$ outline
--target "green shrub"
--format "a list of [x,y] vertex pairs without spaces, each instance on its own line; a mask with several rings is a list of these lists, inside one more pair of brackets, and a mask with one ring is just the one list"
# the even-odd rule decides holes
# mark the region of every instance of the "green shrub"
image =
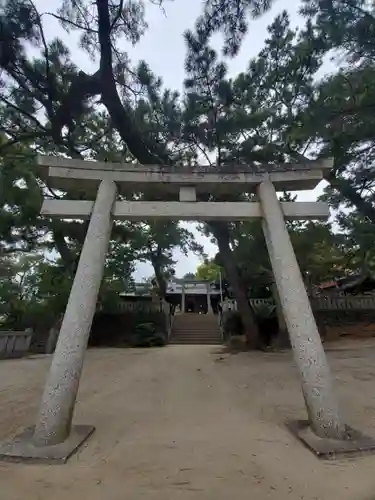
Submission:
[[166,343],[166,338],[164,333],[157,329],[157,325],[151,321],[146,323],[140,323],[135,326],[134,331],[130,343],[134,347],[149,347],[164,346]]

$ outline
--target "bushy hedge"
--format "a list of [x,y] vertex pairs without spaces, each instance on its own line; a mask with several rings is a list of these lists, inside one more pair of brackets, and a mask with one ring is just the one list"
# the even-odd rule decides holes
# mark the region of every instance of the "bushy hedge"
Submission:
[[164,313],[151,311],[126,311],[119,313],[97,313],[94,318],[89,341],[89,346],[103,346],[124,347],[129,346],[140,347],[165,345],[167,337],[165,318]]
[[165,332],[162,332],[155,323],[151,322],[144,323],[140,323],[135,326],[134,332],[130,339],[130,345],[134,347],[149,347],[164,346],[167,340]]

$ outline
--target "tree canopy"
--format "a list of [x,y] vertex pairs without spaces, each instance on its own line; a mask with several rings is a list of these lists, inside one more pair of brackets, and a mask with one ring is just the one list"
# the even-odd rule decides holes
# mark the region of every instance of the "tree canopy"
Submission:
[[[49,154],[75,158],[188,167],[203,162],[215,170],[235,164],[302,162],[306,159],[333,157],[335,166],[328,174],[324,197],[332,207],[334,218],[329,224],[305,223],[288,225],[304,278],[313,283],[352,271],[370,272],[374,269],[375,185],[373,122],[375,91],[374,47],[375,11],[370,2],[354,0],[301,0],[301,28],[292,27],[287,11],[279,13],[270,25],[263,47],[236,76],[228,73],[228,60],[236,56],[250,26],[274,3],[270,0],[205,0],[194,28],[182,34],[186,43],[185,78],[182,94],[165,86],[146,61],[132,62],[124,49],[126,43],[137,44],[147,29],[147,1],[95,0],[61,0],[53,10],[41,13],[31,0],[3,0],[0,9],[0,221],[0,317],[16,324],[27,304],[35,309],[44,307],[58,315],[63,310],[88,225],[80,221],[59,221],[40,216],[41,199],[92,199],[92,193],[55,191],[36,164],[36,154]],[[146,221],[135,224],[116,222],[113,229],[100,300],[106,301],[131,284],[136,261],[151,262],[160,294],[165,293],[165,282],[174,266],[174,249],[203,255],[203,249],[191,232],[177,222]],[[273,278],[260,225],[256,222],[228,223],[208,221],[200,230],[218,244],[218,257],[198,268],[197,277],[217,277],[218,265],[235,293],[248,335],[256,339],[256,326],[246,293],[250,284],[269,282]],[[68,34],[74,32],[95,69],[90,74],[78,66],[63,37],[47,38],[45,25],[53,17]],[[229,201],[252,201],[254,193],[234,193]],[[327,57],[336,61],[336,68],[327,74],[324,70]],[[222,45],[216,50],[213,41],[215,33],[223,34]],[[144,200],[145,193],[133,192],[125,199]],[[212,195],[203,199],[222,201],[223,197]],[[148,199],[157,200],[157,194],[148,193]],[[159,2],[167,11],[168,2]]]

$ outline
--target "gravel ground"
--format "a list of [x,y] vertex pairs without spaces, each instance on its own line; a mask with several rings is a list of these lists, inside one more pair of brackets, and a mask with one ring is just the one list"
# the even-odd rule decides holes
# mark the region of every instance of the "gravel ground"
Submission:
[[[0,489],[3,500],[99,500],[138,500],[144,498],[151,500],[246,500],[284,499],[293,500],[369,500],[375,497],[375,456],[330,462],[321,462],[289,434],[284,425],[287,420],[306,417],[297,374],[290,353],[242,353],[230,356],[217,346],[171,346],[158,349],[93,349],[88,351],[75,414],[75,423],[95,424],[96,431],[82,448],[65,466],[42,466],[0,463]],[[342,404],[349,423],[355,427],[375,436],[375,341],[333,344],[327,348]],[[27,359],[0,361],[0,438],[6,437],[33,423],[50,360],[49,356],[36,356]]]

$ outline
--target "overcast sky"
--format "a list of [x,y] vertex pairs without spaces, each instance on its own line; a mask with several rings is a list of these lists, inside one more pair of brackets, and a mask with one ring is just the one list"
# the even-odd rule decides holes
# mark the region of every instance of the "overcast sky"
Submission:
[[[149,29],[136,47],[125,47],[133,63],[143,59],[147,61],[153,71],[163,79],[165,86],[182,91],[182,84],[185,76],[184,71],[185,45],[182,35],[185,30],[194,27],[195,21],[201,11],[203,0],[183,0],[165,1],[164,6],[164,12],[158,7],[145,0]],[[299,1],[293,0],[277,0],[273,9],[259,20],[252,22],[249,32],[237,57],[229,62],[229,75],[233,76],[246,69],[249,60],[261,50],[267,33],[267,27],[276,15],[285,9],[289,12],[291,21],[294,26],[302,25],[302,21],[297,14]],[[47,16],[44,21],[46,36],[49,40],[56,36],[63,38],[71,50],[73,59],[81,69],[90,72],[97,69],[97,65],[88,58],[87,54],[77,49],[77,36],[74,32],[68,35],[61,28],[56,20]],[[198,256],[190,255],[186,257],[175,251],[176,269],[176,275],[180,277],[189,272],[194,272],[199,262]],[[60,0],[33,0],[40,12],[53,12],[61,4]],[[198,240],[204,244],[205,250],[209,256],[214,256],[218,248],[195,230],[195,225],[188,224],[189,229],[193,230]],[[153,274],[151,266],[146,264],[139,263],[134,277],[138,281],[143,278]],[[312,192],[299,192],[299,200],[314,201],[322,191],[321,185]],[[220,43],[219,35],[215,40],[215,46]],[[327,66],[326,71],[332,69]]]

